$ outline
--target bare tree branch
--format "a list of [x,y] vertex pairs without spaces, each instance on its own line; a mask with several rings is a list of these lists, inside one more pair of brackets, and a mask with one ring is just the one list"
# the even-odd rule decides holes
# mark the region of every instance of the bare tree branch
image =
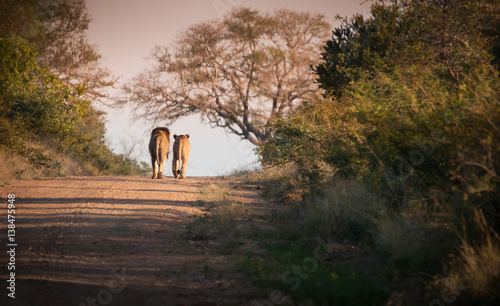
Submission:
[[310,66],[319,60],[321,46],[328,37],[330,25],[323,20],[325,16],[281,10],[277,11],[272,15],[260,13],[246,8],[234,10],[223,19],[193,25],[181,34],[176,42],[170,47],[156,47],[152,52],[153,67],[138,75],[128,84],[123,87],[126,97],[118,102],[134,104],[140,117],[160,117],[164,120],[172,121],[187,114],[198,113],[213,127],[220,127],[257,145],[263,144],[270,135],[270,125],[276,116],[289,114],[299,102],[307,98],[316,88]]

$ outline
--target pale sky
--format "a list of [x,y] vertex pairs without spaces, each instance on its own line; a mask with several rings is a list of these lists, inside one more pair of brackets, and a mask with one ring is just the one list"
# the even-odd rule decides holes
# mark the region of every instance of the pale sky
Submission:
[[[372,1],[357,0],[183,0],[86,0],[88,11],[92,18],[88,34],[89,42],[96,45],[103,58],[102,64],[110,70],[119,79],[118,88],[152,64],[146,59],[156,45],[170,45],[178,33],[197,23],[222,17],[224,13],[233,7],[243,6],[265,12],[271,12],[277,9],[286,8],[293,10],[325,14],[325,20],[335,26],[333,22],[336,15],[351,17],[354,13],[368,14]],[[192,116],[178,120],[169,127],[173,134],[190,134],[192,150],[186,176],[206,176],[226,174],[236,168],[255,167],[257,158],[253,152],[254,146],[247,141],[226,133],[220,128],[213,129],[207,124],[200,122],[199,116]],[[117,153],[121,153],[135,143],[132,157],[150,163],[147,145],[152,124],[133,120],[130,109],[111,109],[104,106],[100,108],[107,112],[106,136],[112,149]],[[171,153],[164,171],[165,175],[171,175]],[[110,90],[111,95],[119,94],[119,90]],[[160,121],[159,125],[167,126]]]

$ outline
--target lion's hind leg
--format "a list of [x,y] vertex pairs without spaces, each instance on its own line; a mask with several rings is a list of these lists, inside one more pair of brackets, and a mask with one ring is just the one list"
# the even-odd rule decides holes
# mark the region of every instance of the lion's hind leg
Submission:
[[179,171],[180,165],[180,161],[181,160],[173,158],[175,159],[172,162],[172,172],[174,176],[175,179],[179,178],[180,170]]
[[184,157],[182,161],[182,168],[180,172],[180,178],[182,179],[186,179],[186,176],[185,175],[188,163],[189,158],[188,157]]
[[162,155],[161,157],[161,161],[160,161],[158,177],[159,179],[163,179],[164,178],[163,175],[164,168],[166,161],[166,157]]
[[154,157],[152,157],[151,160],[153,171],[152,179],[157,179],[158,175],[158,165]]

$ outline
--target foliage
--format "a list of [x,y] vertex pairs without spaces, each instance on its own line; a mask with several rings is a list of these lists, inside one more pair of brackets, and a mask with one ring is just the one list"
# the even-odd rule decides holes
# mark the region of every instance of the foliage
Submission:
[[[279,164],[293,163],[298,167],[302,182],[307,186],[314,188],[314,186],[321,188],[320,185],[326,181],[327,177],[332,176],[335,170],[326,162],[330,159],[334,160],[343,156],[337,156],[336,148],[341,148],[339,142],[347,143],[349,139],[342,139],[340,135],[347,135],[339,118],[345,116],[347,109],[328,98],[324,99],[318,97],[312,102],[305,102],[294,115],[287,119],[281,118],[276,121],[273,137],[258,149],[264,163],[272,165]],[[329,157],[325,159],[328,151]],[[344,167],[343,171],[347,171]]]
[[390,72],[395,68],[413,66],[433,66],[435,73],[452,82],[459,83],[470,68],[491,61],[498,63],[500,56],[498,5],[496,0],[431,1],[391,0],[389,5],[384,5],[384,1],[378,1],[372,6],[371,17],[365,19],[362,15],[356,15],[349,20],[343,18],[342,25],[333,31],[332,39],[327,42],[321,63],[315,68],[321,88],[338,98],[350,89],[351,82],[361,79],[370,79],[374,74]]
[[[275,120],[271,139],[259,148],[263,162],[269,165],[292,163],[297,166],[300,182],[309,188],[311,196],[291,217],[288,227],[304,233],[303,226],[307,224],[316,226],[316,235],[333,234],[334,238],[356,240],[356,234],[361,233],[388,278],[395,282],[390,303],[408,304],[416,296],[422,303],[437,289],[427,285],[432,277],[448,281],[461,278],[468,281],[464,300],[498,302],[494,284],[498,280],[497,263],[497,234],[500,229],[500,200],[498,171],[500,158],[499,43],[499,1],[482,0],[442,1],[395,1],[378,1],[373,5],[370,17],[355,16],[349,20],[345,19],[325,47],[321,62],[315,68],[322,94],[305,102],[290,116]],[[357,182],[360,193],[371,191],[375,202],[381,203],[383,214],[370,214],[370,204],[359,205],[354,202],[356,190],[346,195],[340,190],[345,182]],[[489,229],[492,243],[485,242],[483,234],[473,231],[472,212],[477,209],[484,215],[483,226]],[[461,242],[452,231],[453,227],[464,228],[471,238],[481,242],[477,246]],[[451,260],[449,271],[442,271],[451,255],[456,260]],[[476,281],[483,283],[482,291],[472,284]],[[489,266],[493,271],[487,274],[480,266]],[[440,290],[448,285],[440,283]],[[461,273],[466,268],[468,276]]]
[[198,113],[214,127],[220,127],[255,144],[261,144],[267,140],[271,132],[270,125],[277,115],[285,115],[291,112],[297,104],[316,88],[309,66],[317,63],[319,48],[326,38],[329,25],[323,20],[324,16],[278,9],[273,15],[264,14],[245,8],[232,10],[224,19],[193,25],[181,34],[173,46],[155,48],[152,55],[155,65],[150,69],[139,75],[129,84],[124,87],[127,97],[124,103],[132,102],[138,109],[143,108],[141,115],[155,119],[173,120],[191,113]]
[[[12,6],[13,14],[11,18],[3,19],[0,25],[0,98],[0,151],[13,155],[13,160],[22,160],[17,164],[24,164],[23,170],[17,166],[4,170],[22,178],[78,174],[140,173],[144,171],[136,162],[125,157],[113,154],[104,142],[104,132],[103,113],[96,111],[85,97],[91,89],[80,83],[76,85],[61,76],[62,72],[57,73],[54,68],[43,64],[45,57],[49,56],[49,50],[41,51],[40,40],[49,29],[53,35],[57,34],[55,23],[61,27],[59,38],[64,40],[73,30],[80,35],[84,28],[79,26],[75,28],[57,21],[64,16],[52,17],[52,9],[62,14],[68,13],[61,6],[66,5],[68,10],[79,10],[75,14],[80,17],[70,15],[63,18],[80,18],[83,13],[84,7],[73,7],[78,1],[60,1],[54,2],[32,1],[10,2],[2,2],[2,8]],[[72,60],[86,62],[80,55],[74,54]],[[37,9],[42,5],[47,5],[46,10],[42,12]],[[95,58],[89,62],[96,64]],[[78,21],[66,20],[70,23]]]
[[[370,69],[358,68],[358,77],[350,77],[342,95],[332,88],[331,95],[319,97],[303,104],[293,116],[276,121],[273,138],[259,149],[265,161],[271,163],[293,161],[298,165],[304,181],[310,186],[317,186],[333,175],[350,176],[382,189],[395,205],[400,205],[409,196],[426,197],[436,189],[461,192],[465,198],[480,194],[496,198],[498,159],[498,132],[500,105],[498,101],[498,70],[490,64],[495,61],[484,41],[495,41],[495,35],[480,40],[497,21],[491,19],[473,29],[478,24],[460,13],[466,4],[472,14],[482,20],[494,16],[497,8],[488,1],[462,1],[440,4],[417,1],[394,2],[391,6],[374,5],[372,11],[373,16],[362,23],[360,15],[336,31],[346,31],[352,35],[328,42],[364,53],[371,49],[356,42],[362,38],[372,43],[382,41],[386,49],[390,44],[381,40],[380,35],[405,42],[376,54],[391,66],[359,60]],[[439,24],[438,18],[449,19],[456,28],[445,27],[433,35],[429,27]],[[357,66],[323,55],[326,64],[352,69]],[[321,77],[336,80],[344,79],[335,72]],[[340,51],[326,49],[335,56],[340,56]],[[426,34],[424,41],[412,36]],[[453,43],[459,40],[463,41],[460,48]],[[440,45],[435,41],[449,38]],[[396,28],[401,32],[395,32],[386,30]],[[367,56],[373,61],[375,56]],[[324,88],[329,86],[325,80]],[[361,27],[361,23],[370,30]]]
[[90,44],[85,34],[91,20],[87,12],[84,0],[5,0],[0,3],[0,36],[7,38],[17,37],[29,42],[32,49],[36,54],[36,59],[40,67],[44,67],[65,83],[72,85],[75,92],[89,100],[95,100],[106,96],[105,89],[114,84],[115,80],[108,70],[98,65],[101,57],[97,50],[96,46]]

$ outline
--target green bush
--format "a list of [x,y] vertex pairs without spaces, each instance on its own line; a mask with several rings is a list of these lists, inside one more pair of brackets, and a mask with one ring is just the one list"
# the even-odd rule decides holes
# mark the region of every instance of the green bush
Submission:
[[[466,280],[471,300],[484,301],[487,296],[496,298],[494,283],[497,279],[495,243],[467,244],[460,241],[451,229],[463,228],[470,238],[481,240],[484,235],[477,231],[471,221],[471,212],[479,208],[485,216],[484,223],[491,231],[492,242],[500,229],[500,199],[498,170],[500,166],[500,91],[499,66],[500,61],[499,8],[494,0],[434,1],[406,1],[392,0],[387,5],[382,1],[376,1],[368,18],[359,15],[344,20],[325,47],[321,63],[315,67],[322,93],[303,103],[291,117],[276,119],[271,140],[258,149],[265,163],[279,165],[292,162],[297,167],[299,184],[309,189],[309,198],[292,213],[283,215],[279,222],[289,221],[281,230],[304,236],[333,234],[336,238],[356,240],[363,237],[390,279],[394,279],[394,302],[398,295],[425,297],[434,293],[427,284],[439,277],[449,263],[455,279],[461,277]],[[473,285],[474,280],[482,284],[482,291]],[[493,273],[486,273],[480,266],[490,267]],[[328,185],[333,181],[354,185]],[[460,269],[467,270],[468,276],[458,273]],[[464,305],[470,299],[464,296]],[[457,253],[456,248],[461,245],[462,249]]]
[[[71,87],[37,63],[36,56],[31,47],[25,40],[18,38],[0,38],[0,53],[2,60],[0,67],[0,149],[18,156],[27,162],[25,169],[14,169],[17,177],[27,178],[76,174],[143,174],[146,169],[135,161],[113,153],[104,143],[104,126],[103,113],[98,112]],[[72,165],[61,161],[70,159],[79,164],[79,168]]]

